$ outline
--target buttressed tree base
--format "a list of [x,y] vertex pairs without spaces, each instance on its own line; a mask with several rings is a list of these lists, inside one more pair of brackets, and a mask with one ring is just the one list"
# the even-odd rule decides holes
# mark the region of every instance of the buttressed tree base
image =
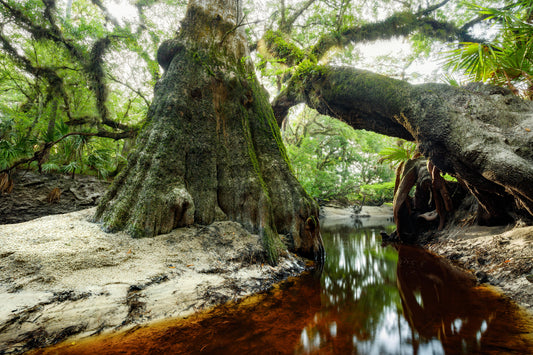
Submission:
[[127,167],[116,179],[97,209],[95,220],[102,222],[108,231],[125,230],[134,237],[149,237],[168,232],[175,228],[195,224],[209,224],[218,220],[233,220],[241,223],[251,232],[260,234],[263,238],[268,261],[275,263],[280,252],[287,248],[304,256],[317,257],[324,253],[318,225],[318,206],[306,193],[292,174],[274,115],[266,93],[257,81],[240,22],[241,14],[236,1],[201,1],[191,0],[178,36],[162,43],[158,52],[158,61],[165,71],[155,88],[155,95],[135,150],[129,157]]

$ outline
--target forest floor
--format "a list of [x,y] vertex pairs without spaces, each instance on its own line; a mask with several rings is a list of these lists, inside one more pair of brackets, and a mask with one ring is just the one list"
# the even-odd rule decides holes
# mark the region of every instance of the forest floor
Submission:
[[[218,222],[206,227],[181,228],[155,238],[133,239],[122,233],[104,233],[99,226],[89,221],[95,210],[94,206],[109,184],[90,177],[77,177],[73,180],[62,176],[44,176],[25,172],[18,179],[12,194],[0,197],[0,261],[0,353],[21,353],[29,349],[53,344],[74,336],[80,337],[128,329],[163,318],[184,317],[201,310],[264,290],[292,275],[300,274],[307,266],[304,260],[288,253],[282,257],[278,266],[272,267],[263,262],[262,247],[259,237],[246,232],[239,223]],[[492,284],[533,314],[533,226],[503,227],[456,226],[439,232],[425,247],[473,273],[481,283]],[[325,223],[336,223],[353,216],[352,209],[323,208],[328,217]],[[390,206],[364,207],[362,215],[380,216],[391,223]],[[50,203],[46,196],[56,186],[63,190],[59,202]],[[73,210],[79,211],[31,219],[47,214]]]

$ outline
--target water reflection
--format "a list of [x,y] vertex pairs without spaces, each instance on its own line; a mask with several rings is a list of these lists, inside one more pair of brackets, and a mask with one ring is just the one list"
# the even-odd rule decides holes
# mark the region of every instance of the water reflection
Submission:
[[447,262],[418,248],[403,246],[382,246],[379,231],[386,228],[389,233],[394,227],[373,226],[367,219],[365,228],[354,229],[353,224],[325,224],[323,235],[327,256],[322,273],[318,275],[308,274],[294,279],[269,292],[247,299],[240,304],[219,307],[208,313],[185,320],[169,321],[116,336],[80,342],[73,346],[68,344],[37,353],[70,354],[159,354],[163,353],[184,354],[412,354],[533,353],[531,325],[526,324],[509,302],[485,288],[476,287],[473,279],[449,266]]
[[[397,245],[381,246],[380,227],[354,229],[350,226],[336,225],[323,230],[323,238],[326,245],[327,257],[322,278],[321,298],[322,306],[312,322],[305,327],[295,352],[299,354],[455,354],[488,353],[533,353],[533,345],[531,341],[531,324],[525,324],[511,304],[487,288],[476,287],[474,278],[453,267],[445,260],[417,247]],[[529,333],[528,337],[519,335]]]
[[[328,226],[323,232],[323,236],[327,255],[321,282],[322,286],[321,292],[322,308],[315,316],[314,322],[307,325],[302,333],[302,340],[295,350],[297,354],[315,353],[348,354],[352,353],[377,354],[406,352],[401,350],[402,340],[409,334],[409,326],[401,317],[401,302],[396,285],[396,265],[398,261],[398,253],[392,246],[382,247],[379,232],[382,227],[354,229],[351,225]],[[403,337],[401,332],[404,328],[406,333]]]
[[476,282],[474,278],[452,267],[443,259],[416,247],[398,246],[399,254],[397,273],[398,286],[405,318],[415,332],[411,339],[414,351],[429,340],[438,339],[440,343],[438,346],[442,353],[453,354],[461,353],[468,354],[474,353],[499,352],[531,353],[533,348],[528,340],[517,335],[522,331],[526,331],[515,313],[511,313],[512,305],[486,288],[475,286]]

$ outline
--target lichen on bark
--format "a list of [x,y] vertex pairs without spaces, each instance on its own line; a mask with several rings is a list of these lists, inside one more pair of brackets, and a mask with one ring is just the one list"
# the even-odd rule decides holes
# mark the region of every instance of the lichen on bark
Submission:
[[135,237],[148,237],[167,232],[177,227],[193,224],[209,224],[222,218],[241,222],[250,232],[259,234],[263,237],[266,255],[273,264],[283,248],[279,234],[285,235],[286,244],[294,251],[306,256],[320,256],[323,251],[318,227],[310,231],[307,220],[318,216],[318,206],[305,192],[292,174],[268,98],[255,77],[242,30],[236,23],[237,15],[228,8],[234,1],[191,1],[180,32],[176,38],[164,42],[157,56],[166,72],[155,86],[154,98],[146,120],[146,124],[138,138],[136,151],[128,157],[128,166],[116,180],[96,211],[95,220],[101,221],[107,230],[125,230]]

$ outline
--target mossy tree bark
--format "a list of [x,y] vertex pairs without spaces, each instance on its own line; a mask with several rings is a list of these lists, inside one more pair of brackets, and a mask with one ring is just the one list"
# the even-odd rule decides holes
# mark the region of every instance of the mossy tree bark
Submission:
[[168,232],[177,227],[195,224],[208,224],[214,221],[228,219],[240,222],[249,230],[264,237],[266,251],[271,262],[275,262],[280,249],[284,248],[279,234],[285,235],[284,243],[292,250],[307,256],[320,256],[323,251],[318,225],[318,209],[316,204],[305,192],[291,172],[273,113],[266,94],[256,79],[240,22],[238,0],[191,0],[184,20],[177,37],[163,43],[158,52],[158,59],[165,72],[155,88],[154,99],[149,111],[146,124],[138,138],[136,150],[128,157],[128,166],[117,178],[99,206],[94,219],[103,222],[105,228],[112,231],[125,230],[135,237],[148,237]]
[[322,113],[342,120],[357,129],[364,129],[417,142],[421,153],[430,160],[438,169],[462,180],[477,199],[481,208],[477,217],[482,224],[499,224],[510,222],[509,212],[532,218],[533,211],[533,102],[519,99],[506,90],[498,87],[476,84],[461,88],[440,84],[411,85],[406,82],[352,68],[330,68],[317,66],[293,76],[285,90],[274,100],[273,107],[278,123],[282,121],[291,106],[303,102]]

